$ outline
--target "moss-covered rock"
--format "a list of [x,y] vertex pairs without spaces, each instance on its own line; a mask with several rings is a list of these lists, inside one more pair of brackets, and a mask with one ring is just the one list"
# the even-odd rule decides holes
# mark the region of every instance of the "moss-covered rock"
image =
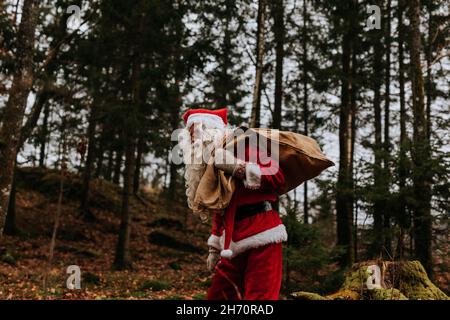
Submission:
[[357,264],[350,270],[346,273],[344,282],[341,288],[349,291],[362,292],[366,287],[366,283],[367,279],[370,275],[367,269],[369,263],[364,263],[360,264]]
[[397,266],[393,265],[390,268],[398,272],[398,279],[395,284],[405,296],[412,300],[449,300],[449,297],[435,285],[430,280],[424,268],[419,261],[410,261],[405,263],[401,263]]
[[327,296],[328,299],[333,300],[361,300],[361,295],[356,291],[355,291],[348,289],[344,289],[346,288],[342,289],[337,292]]
[[376,289],[368,291],[368,299],[373,300],[408,300],[408,298],[397,289],[393,288],[389,289]]
[[[400,262],[382,261],[367,261],[356,264],[347,272],[342,286],[337,292],[323,297],[314,293],[304,292],[296,292],[291,294],[291,298],[306,300],[409,300],[449,300],[448,296],[430,281],[422,265],[417,261],[404,261]],[[368,269],[369,265],[378,265],[380,269],[381,275],[380,283],[381,288],[371,289],[367,288],[367,280],[370,275]]]

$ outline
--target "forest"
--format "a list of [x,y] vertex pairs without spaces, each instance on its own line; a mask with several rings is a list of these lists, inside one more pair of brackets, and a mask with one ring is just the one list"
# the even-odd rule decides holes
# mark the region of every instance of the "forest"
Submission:
[[[450,202],[450,7],[448,1],[430,0],[95,0],[0,0],[0,299],[204,299],[211,280],[205,261],[211,220],[204,223],[187,208],[183,165],[172,163],[173,132],[183,126],[182,115],[188,108],[228,109],[229,124],[234,127],[269,128],[295,132],[314,138],[335,165],[279,199],[279,212],[289,236],[283,247],[282,299],[387,299],[369,292],[359,293],[358,272],[370,264],[380,265],[385,278],[383,288],[397,290],[388,299],[447,299],[450,292],[449,224]],[[66,288],[67,266],[78,265],[81,271],[81,290]]]

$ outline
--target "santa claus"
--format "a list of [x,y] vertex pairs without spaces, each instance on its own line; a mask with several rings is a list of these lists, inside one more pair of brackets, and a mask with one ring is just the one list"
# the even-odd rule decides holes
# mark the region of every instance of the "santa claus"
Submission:
[[285,177],[276,160],[271,158],[267,159],[267,151],[262,152],[258,147],[246,144],[241,154],[223,148],[224,137],[234,131],[227,126],[227,109],[213,110],[193,109],[187,111],[183,116],[186,126],[186,134],[181,136],[180,142],[186,167],[185,174],[188,204],[192,208],[196,191],[207,164],[213,161],[216,170],[221,170],[228,176],[234,177],[236,185],[229,206],[223,210],[215,210],[213,213],[211,234],[207,242],[209,253],[207,260],[207,268],[214,272],[211,286],[208,291],[207,298],[213,300],[220,299],[273,300],[278,299],[282,277],[282,242],[287,240],[286,230],[275,208],[278,197],[285,189]]

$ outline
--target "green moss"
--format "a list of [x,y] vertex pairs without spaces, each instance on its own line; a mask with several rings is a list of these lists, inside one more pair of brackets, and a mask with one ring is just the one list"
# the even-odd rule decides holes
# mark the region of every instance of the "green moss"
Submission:
[[393,288],[391,289],[376,289],[368,291],[369,299],[372,300],[407,300],[409,299],[398,290],[398,289]]
[[407,297],[412,300],[449,300],[448,296],[436,286],[431,281],[428,277],[425,270],[419,261],[411,261],[404,263],[402,263],[398,269],[399,275],[399,282],[398,286],[401,292]]
[[297,292],[295,292],[291,293],[291,297],[295,300],[327,300],[326,298],[318,294],[309,292],[301,291]]
[[366,283],[367,279],[370,275],[367,271],[367,265],[357,265],[357,266],[353,268],[349,271],[346,273],[344,282],[341,288],[342,289],[344,289],[357,292],[362,292],[366,287]]
[[346,289],[342,289],[337,292],[333,294],[327,296],[328,299],[335,300],[360,300],[361,298],[360,294],[357,292],[352,290]]
[[[448,296],[430,281],[422,265],[417,261],[394,262],[386,261],[368,261],[356,264],[346,274],[344,282],[340,290],[335,293],[322,297],[316,294],[307,292],[299,292],[291,294],[293,299],[310,300],[326,299],[337,300],[405,300],[449,300]],[[382,284],[385,289],[379,289],[369,290],[366,284],[369,274],[367,271],[367,266],[376,264],[380,266],[383,279]]]

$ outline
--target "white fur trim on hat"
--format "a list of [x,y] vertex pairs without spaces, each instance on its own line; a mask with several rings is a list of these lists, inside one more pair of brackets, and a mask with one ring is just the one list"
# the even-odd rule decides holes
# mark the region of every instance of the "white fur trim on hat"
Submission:
[[224,123],[222,118],[219,116],[213,114],[201,113],[196,113],[189,116],[186,122],[186,127],[189,128],[192,124],[196,122],[200,122],[204,124],[206,128],[213,129],[221,129],[225,128],[225,123]]
[[272,243],[278,243],[286,241],[288,236],[284,225],[282,224],[277,226],[269,229],[236,242],[231,241],[229,249],[223,250],[224,247],[223,242],[224,244],[225,231],[219,239],[222,251],[221,252],[221,256],[228,259],[233,258],[239,254],[245,251],[250,249],[260,247]]
[[258,164],[252,163],[247,163],[246,166],[245,178],[244,182],[244,186],[249,189],[259,189],[261,185],[261,174],[262,176],[261,170]]

